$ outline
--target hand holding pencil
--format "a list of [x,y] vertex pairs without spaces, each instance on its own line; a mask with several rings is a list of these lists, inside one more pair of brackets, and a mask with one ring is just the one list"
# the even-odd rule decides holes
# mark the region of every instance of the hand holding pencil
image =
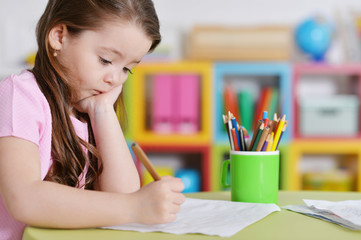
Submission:
[[134,221],[144,224],[160,224],[172,222],[176,219],[176,213],[180,210],[180,206],[185,200],[185,196],[181,193],[184,189],[184,185],[180,179],[169,176],[159,177],[153,166],[143,151],[137,143],[133,143],[131,147],[139,160],[140,160],[153,177],[155,181],[144,186],[134,195],[138,196],[134,199],[135,203],[141,210],[136,212],[142,213],[138,216],[134,216],[136,220]]

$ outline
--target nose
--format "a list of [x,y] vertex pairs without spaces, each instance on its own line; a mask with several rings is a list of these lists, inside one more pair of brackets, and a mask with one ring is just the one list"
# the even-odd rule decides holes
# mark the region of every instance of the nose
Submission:
[[127,76],[127,74],[124,74],[122,71],[118,72],[116,71],[111,74],[106,75],[104,79],[104,82],[111,86],[117,86],[121,84],[126,80]]

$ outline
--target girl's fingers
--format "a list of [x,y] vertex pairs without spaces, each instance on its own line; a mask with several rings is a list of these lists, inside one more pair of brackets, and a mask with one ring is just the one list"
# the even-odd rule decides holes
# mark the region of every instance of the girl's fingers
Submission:
[[171,216],[173,213],[174,215],[177,214],[180,210],[180,205],[173,204],[172,209],[170,211]]
[[165,176],[161,177],[161,180],[168,181],[170,187],[172,191],[176,192],[180,192],[184,190],[184,185],[181,179],[179,178],[177,178],[169,176]]
[[183,204],[184,203],[186,199],[184,195],[180,193],[177,193],[174,199],[173,203],[179,205]]

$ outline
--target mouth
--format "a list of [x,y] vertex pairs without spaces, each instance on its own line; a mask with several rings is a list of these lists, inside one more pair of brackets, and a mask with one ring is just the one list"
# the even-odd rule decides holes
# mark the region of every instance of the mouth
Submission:
[[98,90],[94,90],[96,96],[97,95],[104,93],[103,92]]

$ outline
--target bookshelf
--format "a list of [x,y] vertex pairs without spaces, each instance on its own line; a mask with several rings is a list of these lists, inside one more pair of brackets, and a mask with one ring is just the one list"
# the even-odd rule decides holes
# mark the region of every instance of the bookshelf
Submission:
[[[343,172],[347,172],[347,176],[353,183],[347,187],[353,191],[361,191],[361,143],[360,108],[357,104],[361,97],[361,66],[356,64],[331,65],[321,64],[291,64],[279,62],[208,62],[184,61],[178,62],[146,63],[137,67],[124,86],[125,101],[128,112],[128,119],[129,125],[126,137],[129,142],[137,141],[142,147],[152,160],[161,154],[163,158],[173,159],[177,158],[181,166],[191,167],[197,170],[200,175],[202,191],[218,191],[223,190],[220,183],[222,161],[228,158],[230,148],[222,120],[225,86],[231,86],[232,90],[239,91],[250,88],[255,94],[254,99],[258,98],[262,88],[272,87],[278,90],[277,114],[286,114],[290,124],[279,147],[280,153],[280,189],[291,190],[300,190],[309,189],[309,185],[315,184],[315,179],[329,177],[326,171],[314,172],[312,167],[329,168],[331,164],[334,170],[332,174],[338,178],[344,176]],[[154,91],[154,76],[167,76],[169,81],[173,81],[173,76],[188,75],[196,75],[199,80],[199,98],[189,98],[199,102],[198,129],[191,133],[183,133],[173,130],[166,132],[155,130],[152,126],[152,91]],[[350,104],[351,110],[346,112],[332,110],[324,111],[316,109],[325,114],[333,114],[342,119],[347,114],[353,113],[354,121],[354,131],[347,135],[334,132],[323,134],[308,135],[303,133],[302,121],[308,118],[307,105],[303,105],[302,99],[313,100],[312,93],[320,99],[330,93],[336,99],[333,95],[350,96],[357,99],[356,104]],[[333,185],[334,189],[347,189],[346,185],[339,182]],[[325,165],[325,158],[333,159]],[[141,165],[137,162],[138,170],[142,172]],[[347,109],[342,101],[343,110]],[[339,106],[331,102],[330,106]]]
[[361,69],[359,64],[341,64],[337,65],[325,64],[312,64],[295,64],[293,72],[292,103],[294,124],[293,133],[294,137],[288,150],[290,159],[284,164],[284,189],[295,190],[338,190],[361,191],[360,178],[360,147],[361,142],[360,113],[361,81]]

